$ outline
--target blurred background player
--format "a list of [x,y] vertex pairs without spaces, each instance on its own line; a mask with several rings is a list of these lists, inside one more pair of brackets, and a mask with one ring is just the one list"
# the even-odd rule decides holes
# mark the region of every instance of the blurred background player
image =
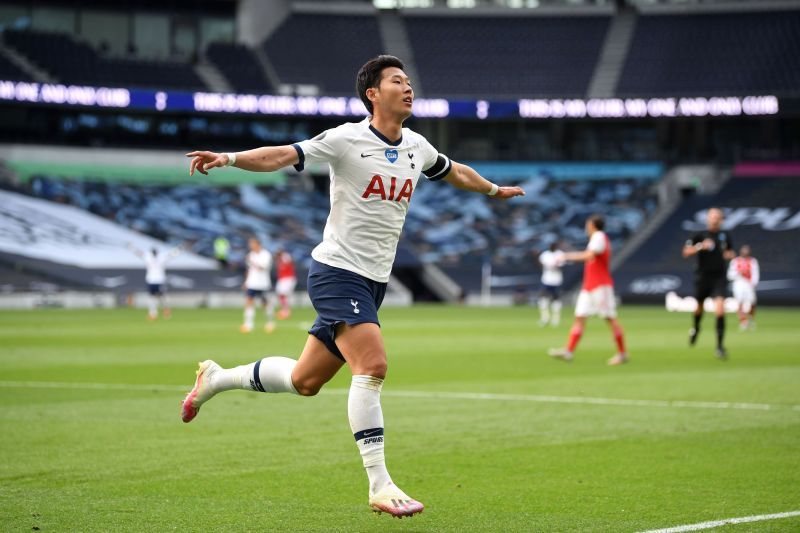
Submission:
[[722,230],[723,214],[721,209],[712,206],[707,213],[707,229],[694,234],[685,243],[682,252],[683,258],[697,257],[695,269],[695,297],[697,301],[697,307],[693,316],[693,325],[689,332],[689,345],[694,346],[699,336],[705,298],[713,297],[716,319],[717,343],[716,356],[721,359],[727,358],[728,354],[724,346],[725,321],[724,310],[724,300],[727,290],[727,274],[726,261],[734,258],[735,254],[729,233]]
[[558,249],[558,242],[550,243],[549,249],[541,253],[538,258],[542,268],[541,282],[542,286],[538,301],[540,313],[540,325],[545,326],[549,323],[554,327],[558,326],[560,322],[561,302],[560,297],[561,287],[563,283],[563,275],[562,268],[565,262],[564,252]]
[[276,268],[277,272],[276,291],[279,301],[280,309],[277,314],[277,318],[281,320],[289,318],[291,314],[291,300],[297,281],[294,262],[290,253],[285,250],[280,250],[277,254]]
[[620,365],[628,362],[628,356],[625,349],[623,328],[617,319],[613,282],[610,273],[611,243],[608,237],[603,231],[605,222],[602,216],[595,214],[587,219],[585,227],[589,240],[586,250],[579,252],[568,252],[564,254],[564,260],[585,262],[583,284],[576,303],[575,320],[570,331],[567,346],[563,348],[551,349],[548,355],[568,361],[573,360],[573,354],[582,335],[587,316],[598,315],[605,319],[612,331],[617,347],[617,353],[608,361],[608,365]]
[[276,328],[273,318],[274,304],[269,296],[268,292],[271,288],[271,282],[270,273],[272,265],[272,254],[262,246],[257,238],[251,237],[248,241],[249,251],[245,259],[247,270],[244,286],[246,293],[246,298],[244,312],[244,322],[239,329],[243,333],[248,333],[253,330],[255,314],[255,300],[259,299],[265,312],[266,320],[264,328],[266,332],[271,333]]
[[220,268],[223,269],[227,269],[229,265],[229,260],[228,260],[230,249],[230,244],[228,240],[225,236],[220,235],[213,241],[214,256],[217,261]]
[[751,250],[749,245],[744,245],[740,248],[739,256],[730,261],[727,276],[732,283],[733,296],[738,305],[739,330],[755,329],[756,292],[756,287],[760,279],[760,270],[758,260],[751,256]]
[[159,307],[163,308],[163,314],[164,318],[170,318],[171,314],[171,310],[167,305],[165,293],[166,287],[166,263],[182,253],[183,247],[176,247],[166,253],[161,253],[154,247],[148,252],[143,251],[128,243],[127,248],[142,259],[146,265],[146,275],[145,279],[148,286],[149,300],[147,319],[152,320],[157,320],[159,313]]

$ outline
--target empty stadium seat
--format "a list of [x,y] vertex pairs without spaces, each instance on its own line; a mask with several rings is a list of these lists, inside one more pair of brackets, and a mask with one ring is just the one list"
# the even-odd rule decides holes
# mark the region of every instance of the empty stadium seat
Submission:
[[739,95],[759,93],[779,94],[796,93],[800,85],[800,11],[764,12],[644,16],[639,18],[617,91],[621,96],[696,95]]
[[585,96],[609,23],[609,17],[453,17],[407,16],[405,22],[419,73],[426,96],[511,97],[533,96],[578,97]]
[[323,94],[340,95],[353,95],[355,91],[355,77],[358,70],[367,60],[384,52],[375,16],[342,15],[292,14],[265,42],[264,48],[282,83],[291,84],[305,84],[318,86]]
[[69,36],[63,34],[32,31],[8,31],[5,35],[5,43],[24,55],[37,65],[55,77],[60,83],[101,86],[147,87],[186,90],[206,90],[205,86],[190,64],[180,62],[106,58],[100,56],[89,45],[74,40]]
[[243,45],[224,43],[213,43],[206,49],[206,56],[222,73],[229,82],[236,92],[243,93],[264,94],[273,93],[274,89],[264,75],[263,70],[253,51]]

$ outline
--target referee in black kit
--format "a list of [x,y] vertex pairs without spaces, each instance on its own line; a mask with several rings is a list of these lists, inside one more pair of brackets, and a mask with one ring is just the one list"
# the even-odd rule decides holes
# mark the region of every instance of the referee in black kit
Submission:
[[700,326],[703,313],[703,304],[706,298],[713,297],[715,306],[717,341],[716,356],[721,359],[727,359],[727,353],[723,342],[725,329],[724,300],[727,291],[726,262],[735,257],[734,247],[729,233],[721,230],[723,214],[720,208],[712,207],[707,210],[707,229],[694,234],[684,245],[682,252],[684,259],[697,255],[697,263],[695,269],[695,295],[698,305],[693,317],[693,326],[689,332],[689,342],[691,346],[695,344],[700,331]]

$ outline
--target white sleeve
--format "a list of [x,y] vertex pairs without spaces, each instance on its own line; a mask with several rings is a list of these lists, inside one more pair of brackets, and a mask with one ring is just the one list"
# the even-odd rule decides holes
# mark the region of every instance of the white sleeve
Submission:
[[604,252],[606,248],[606,241],[603,234],[598,231],[593,234],[587,246],[587,250],[588,250],[596,254],[599,254]]
[[351,135],[347,135],[346,124],[338,127],[324,131],[315,137],[311,139],[299,142],[292,145],[297,152],[299,157],[299,162],[293,167],[299,171],[303,170],[306,163],[333,163],[339,159],[345,152],[347,148],[354,140]]
[[450,171],[452,167],[452,162],[448,157],[440,153],[423,137],[420,146],[422,153],[422,170],[424,175],[431,181],[436,181],[445,177]]
[[263,270],[269,270],[271,264],[272,258],[271,253],[264,250],[256,258],[256,263],[259,268]]
[[563,251],[559,250],[555,252],[556,260],[556,266],[559,267],[563,266],[566,261],[565,259],[565,255]]
[[760,280],[760,270],[758,261],[756,259],[752,259],[751,276],[751,282],[754,288],[759,282]]
[[736,266],[737,260],[735,257],[733,260],[731,260],[728,267],[727,276],[726,276],[729,281],[735,281],[738,276],[738,271]]

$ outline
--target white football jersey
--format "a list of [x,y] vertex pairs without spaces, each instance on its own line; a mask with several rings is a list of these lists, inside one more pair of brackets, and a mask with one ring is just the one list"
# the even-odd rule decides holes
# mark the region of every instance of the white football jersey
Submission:
[[564,252],[560,250],[552,251],[548,250],[540,254],[539,260],[543,268],[541,282],[546,285],[555,286],[560,286],[563,282],[563,278],[562,267],[565,261],[564,256]]
[[159,285],[166,283],[166,263],[181,253],[180,248],[176,248],[168,252],[161,252],[155,255],[150,251],[144,253],[144,259],[146,266],[146,283]]
[[271,288],[271,283],[270,272],[272,264],[272,254],[267,250],[263,248],[258,252],[250,251],[246,257],[247,273],[245,281],[245,288],[255,290],[267,290]]
[[443,179],[450,171],[452,164],[448,158],[438,153],[424,137],[406,128],[402,129],[402,138],[393,143],[370,125],[369,118],[357,123],[347,123],[326,131],[314,138],[294,144],[301,161],[294,167],[301,171],[305,163],[328,163],[330,170],[330,199],[331,207],[324,231],[323,240],[312,252],[312,257],[321,263],[354,272],[377,282],[388,282],[399,239],[412,196],[421,172],[430,180]]

